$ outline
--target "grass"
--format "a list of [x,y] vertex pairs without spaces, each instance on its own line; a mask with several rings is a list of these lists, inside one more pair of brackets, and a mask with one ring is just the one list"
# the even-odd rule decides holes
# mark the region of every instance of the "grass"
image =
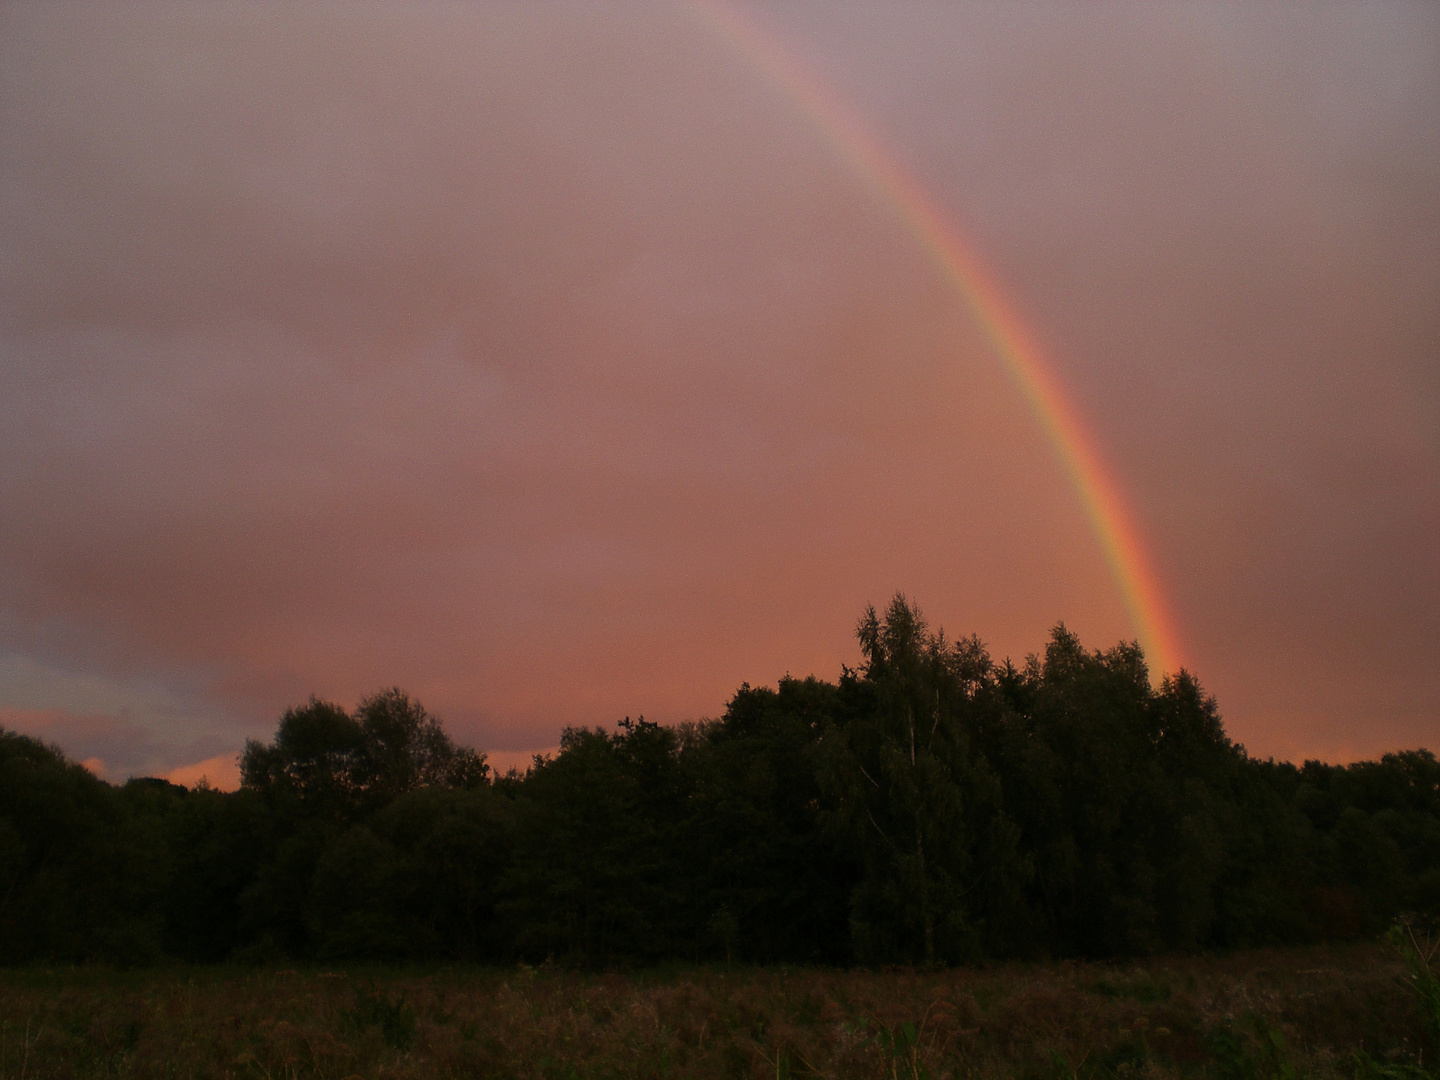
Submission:
[[0,971],[0,1080],[58,1077],[415,1078],[423,1077],[614,1078],[1000,1078],[1214,1077],[1235,1079],[1423,1076],[1434,1060],[1427,1020],[1404,958],[1388,945],[1365,944],[1109,964],[1008,965],[937,972],[682,968],[624,973],[590,973],[545,969],[315,969],[169,968],[123,971],[92,968]]

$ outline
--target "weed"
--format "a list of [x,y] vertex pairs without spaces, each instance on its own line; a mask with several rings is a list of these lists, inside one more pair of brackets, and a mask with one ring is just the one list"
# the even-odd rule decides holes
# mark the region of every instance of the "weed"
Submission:
[[818,1022],[822,1014],[824,1005],[823,999],[813,993],[807,992],[797,1001],[792,1004],[790,1010],[791,1020],[802,1027],[812,1027]]
[[356,1029],[378,1028],[386,1045],[394,1049],[405,1051],[412,1045],[416,1032],[416,1018],[414,1010],[407,1005],[403,994],[392,1001],[382,992],[378,991],[372,979],[368,988],[356,987],[354,1005],[345,1015]]
[[[920,1029],[910,1020],[890,1027],[875,1021],[869,1040],[879,1049],[886,1068],[886,1075],[894,1080],[929,1080],[930,1074],[926,1066],[920,1059]],[[871,1021],[862,1018],[857,1031],[863,1035],[870,1027]]]
[[776,1080],[798,1080],[798,1078],[819,1075],[815,1069],[801,1056],[795,1053],[782,1050],[778,1050],[773,1061],[766,1055],[765,1060],[768,1065],[774,1064]]
[[1209,1042],[1209,1049],[1216,1076],[1222,1080],[1300,1080],[1301,1074],[1294,1062],[1281,1029],[1260,1017],[1251,1015],[1246,1031],[1227,1023],[1212,1032]]
[[1142,1039],[1132,1036],[1121,1040],[1100,1055],[1096,1063],[1096,1072],[1103,1076],[1117,1076],[1138,1075],[1149,1061],[1149,1051]]
[[1388,938],[1405,962],[1408,974],[1407,983],[1418,998],[1422,1015],[1430,1035],[1433,1068],[1440,1068],[1440,978],[1437,974],[1437,957],[1440,953],[1440,934],[1412,917],[1403,919],[1390,927]]
[[1378,1061],[1362,1050],[1352,1056],[1351,1061],[1355,1080],[1429,1080],[1431,1075],[1420,1064],[1408,1062],[1386,1062]]
[[1153,1004],[1170,1000],[1172,992],[1169,982],[1156,980],[1145,975],[1128,979],[1103,978],[1095,981],[1090,987],[1094,992],[1104,997],[1131,1000],[1145,1004]]
[[[0,970],[0,1080],[122,1076],[142,1080],[189,1076],[401,1080],[448,1076],[574,1080],[874,1078],[1112,1080],[1421,1080],[1417,1046],[1432,1058],[1406,963],[1387,942],[1348,946],[1179,958],[1124,968],[1079,963],[929,971],[671,969],[634,973],[468,968],[290,972],[256,968]],[[183,1016],[170,1008],[183,995]]]

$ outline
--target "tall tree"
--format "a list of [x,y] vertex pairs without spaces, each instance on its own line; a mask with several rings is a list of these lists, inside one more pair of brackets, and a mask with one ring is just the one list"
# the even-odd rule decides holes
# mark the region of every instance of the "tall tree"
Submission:
[[1018,831],[1004,812],[996,778],[973,744],[970,717],[975,696],[989,674],[989,658],[976,638],[950,644],[941,633],[931,634],[918,609],[897,594],[882,619],[871,606],[856,629],[865,663],[858,676],[846,673],[841,692],[852,701],[851,713],[830,744],[825,781],[836,819],[859,851],[864,871],[853,897],[852,924],[857,954],[861,959],[913,958],[929,964],[977,957],[984,951],[993,913],[984,900],[1012,889],[1027,873],[1017,849]]

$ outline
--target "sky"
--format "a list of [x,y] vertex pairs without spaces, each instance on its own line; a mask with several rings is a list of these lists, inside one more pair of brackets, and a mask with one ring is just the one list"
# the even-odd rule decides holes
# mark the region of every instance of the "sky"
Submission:
[[996,657],[1024,658],[1062,621],[1093,648],[1141,635],[1057,444],[944,268],[837,127],[796,97],[799,78],[855,117],[979,259],[1034,343],[1125,504],[1184,663],[1217,698],[1230,735],[1259,757],[1348,761],[1440,742],[1440,15],[1435,4],[754,3],[207,3],[4,3],[0,24],[0,726],[44,737],[110,780],[149,774],[235,783],[234,753],[311,694],[348,704],[394,684],[422,700],[456,738],[507,764],[556,745],[565,725],[610,725],[626,715],[673,722],[718,715],[735,688],[856,665],[858,615],[901,590],[952,636],[978,634]]

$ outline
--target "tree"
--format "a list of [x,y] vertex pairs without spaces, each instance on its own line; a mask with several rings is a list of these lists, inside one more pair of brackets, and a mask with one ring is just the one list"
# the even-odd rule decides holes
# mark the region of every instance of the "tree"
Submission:
[[485,784],[489,774],[484,755],[454,744],[435,717],[397,687],[364,698],[353,717],[338,705],[312,697],[306,706],[287,710],[271,745],[248,741],[241,762],[242,787],[264,793],[281,803],[292,804],[307,816],[354,817],[357,812],[376,809],[404,793],[428,787],[470,788]]
[[642,720],[633,724],[627,720],[613,735],[600,729],[566,728],[555,759],[542,762],[525,778],[515,806],[516,828],[515,861],[503,887],[502,912],[516,924],[516,944],[523,954],[593,963],[610,962],[618,957],[673,955],[674,905],[679,883],[666,877],[668,844],[675,827],[676,732]]
[[857,867],[847,844],[825,829],[819,773],[822,746],[834,733],[839,707],[839,687],[815,678],[786,678],[775,689],[743,685],[730,701],[722,719],[701,725],[681,761],[690,778],[690,809],[684,827],[684,849],[696,853],[695,882],[689,901],[707,947],[726,957],[765,962],[792,960],[834,962],[850,958],[847,923]]
[[[260,827],[263,850],[256,873],[238,898],[240,935],[262,945],[268,940],[287,953],[300,954],[320,946],[338,955],[370,951],[394,954],[401,948],[377,920],[373,901],[355,901],[346,868],[366,865],[365,854],[390,850],[368,828],[367,821],[405,794],[427,790],[467,790],[486,786],[488,771],[483,754],[455,745],[436,719],[400,689],[388,689],[362,700],[353,716],[337,704],[313,698],[304,706],[286,711],[272,743],[247,742],[241,761],[242,795],[259,799],[266,810]],[[378,869],[383,860],[377,854],[369,874],[376,882],[389,881]]]
[[95,957],[130,964],[159,955],[159,896],[164,883],[164,851],[153,833],[140,826],[120,793],[54,748],[35,739],[0,729],[0,963],[46,960],[78,961]]
[[241,758],[241,788],[260,793],[274,803],[282,803],[291,813],[345,817],[355,799],[355,767],[364,737],[361,727],[341,706],[312,696],[306,705],[286,710],[270,745],[248,740]]
[[882,619],[869,607],[856,629],[865,663],[858,677],[848,672],[840,687],[852,709],[828,747],[825,785],[836,822],[854,842],[864,867],[852,901],[852,930],[859,959],[920,959],[928,965],[978,957],[983,952],[999,911],[986,900],[1012,893],[1028,874],[1017,849],[1018,831],[1003,810],[997,778],[973,748],[970,715],[976,694],[989,678],[990,661],[977,638],[949,644],[942,632],[931,634],[919,610],[897,594]]

